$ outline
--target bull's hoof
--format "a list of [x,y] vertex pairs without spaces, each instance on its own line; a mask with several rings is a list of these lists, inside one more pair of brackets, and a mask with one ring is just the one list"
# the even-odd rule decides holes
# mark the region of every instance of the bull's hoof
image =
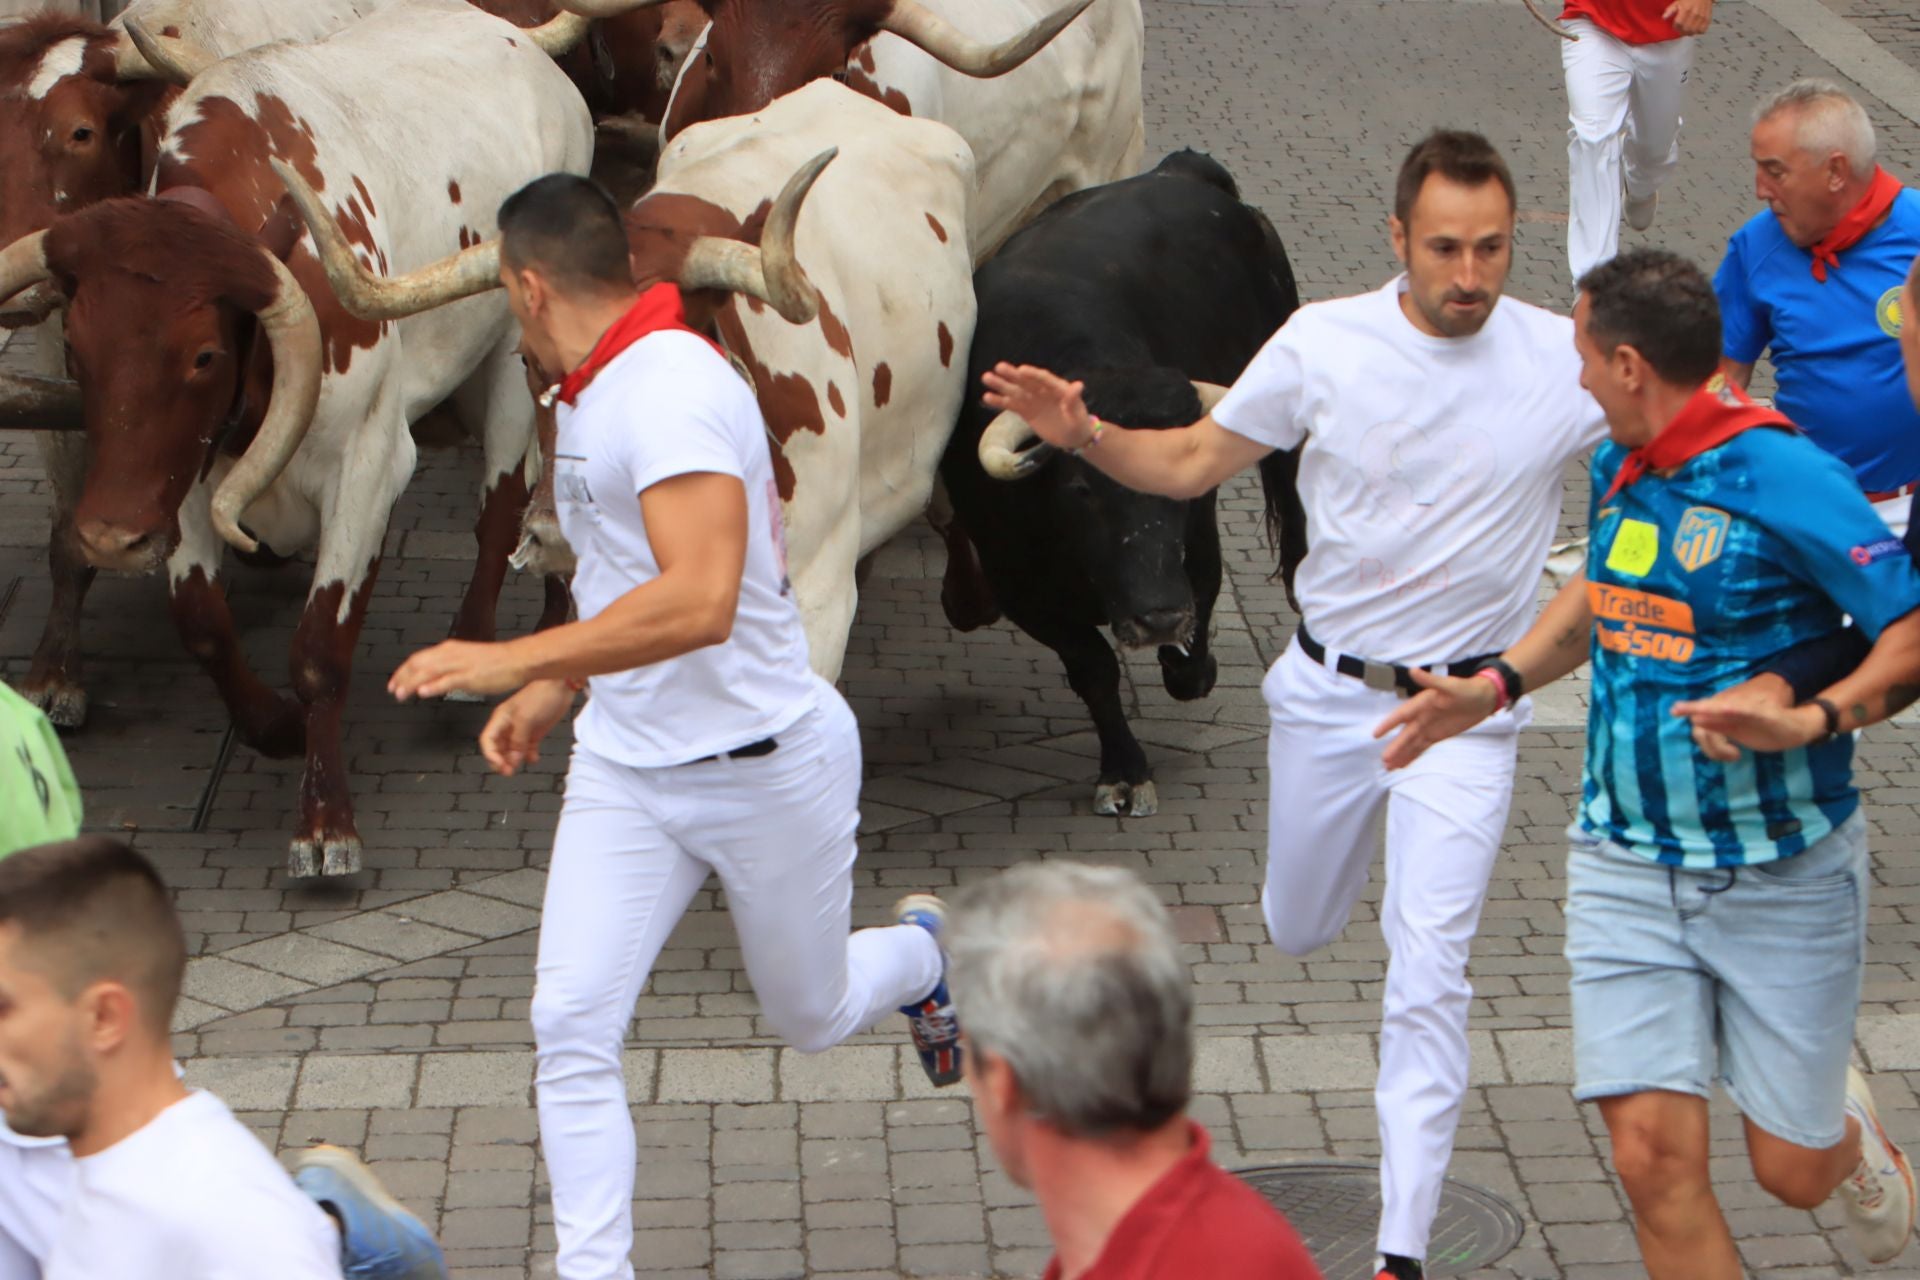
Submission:
[[1197,658],[1181,655],[1177,649],[1163,646],[1158,653],[1163,675],[1163,684],[1170,696],[1179,701],[1197,700],[1211,694],[1217,679],[1217,659],[1210,653]]
[[41,710],[55,727],[63,729],[78,729],[85,724],[88,711],[88,696],[85,690],[77,684],[64,680],[54,679],[36,685],[21,686],[18,690],[26,700]]
[[357,874],[362,868],[362,843],[356,835],[301,838],[294,840],[290,846],[287,870],[290,878],[336,877]]
[[1156,814],[1158,809],[1157,790],[1153,781],[1149,780],[1136,784],[1124,782],[1103,783],[1097,784],[1094,801],[1094,813],[1106,816],[1148,817]]

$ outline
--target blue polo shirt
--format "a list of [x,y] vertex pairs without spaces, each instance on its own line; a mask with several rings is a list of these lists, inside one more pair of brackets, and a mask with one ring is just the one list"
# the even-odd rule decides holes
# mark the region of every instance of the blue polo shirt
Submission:
[[1771,210],[1762,211],[1733,235],[1714,281],[1722,314],[1724,356],[1748,365],[1770,350],[1777,383],[1776,406],[1804,430],[1809,439],[1845,461],[1866,491],[1890,491],[1920,479],[1920,416],[1908,392],[1898,340],[1900,290],[1920,250],[1920,193],[1910,188],[1899,195],[1887,217],[1859,242],[1842,253],[1824,283],[1813,279],[1811,254],[1787,239]]
[[1595,497],[1587,571],[1594,624],[1590,718],[1580,823],[1585,830],[1652,860],[1695,868],[1760,863],[1800,853],[1851,815],[1859,801],[1851,779],[1852,735],[1782,753],[1747,753],[1726,765],[1703,756],[1692,741],[1690,722],[1670,714],[1675,702],[1707,697],[1758,674],[1783,650],[1839,628],[1844,610],[1872,637],[1920,605],[1920,570],[1873,510],[1844,466],[1798,433],[1757,427],[1695,457],[1667,475],[1649,474],[1600,504],[1627,452],[1611,440],[1599,446],[1591,466]]

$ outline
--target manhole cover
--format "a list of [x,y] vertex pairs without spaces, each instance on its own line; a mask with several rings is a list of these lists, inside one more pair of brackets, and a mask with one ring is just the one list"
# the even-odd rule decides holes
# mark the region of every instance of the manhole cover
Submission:
[[[1381,1206],[1377,1165],[1340,1161],[1308,1161],[1255,1167],[1234,1172],[1279,1209],[1299,1233],[1328,1280],[1371,1280]],[[1478,1187],[1449,1179],[1444,1184],[1428,1252],[1428,1274],[1435,1277],[1460,1275],[1494,1263],[1518,1244],[1525,1228],[1520,1215],[1501,1199]]]

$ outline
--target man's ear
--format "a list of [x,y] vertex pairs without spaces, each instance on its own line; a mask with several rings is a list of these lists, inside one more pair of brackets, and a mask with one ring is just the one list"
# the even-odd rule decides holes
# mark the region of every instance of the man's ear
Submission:
[[976,1094],[984,1099],[998,1115],[1014,1115],[1024,1109],[1024,1097],[1017,1078],[1010,1065],[1002,1056],[988,1052],[981,1052],[973,1058],[978,1072],[975,1083]]
[[140,1032],[141,1011],[137,999],[125,985],[111,980],[98,982],[82,991],[78,1001],[84,1015],[83,1032],[89,1049],[94,1053],[105,1054],[117,1051]]
[[1623,343],[1615,347],[1609,358],[1615,377],[1622,389],[1635,394],[1646,385],[1651,373],[1651,368],[1643,355],[1633,346]]
[[1390,241],[1396,258],[1404,265],[1408,265],[1408,244],[1406,224],[1396,215],[1390,215],[1389,220]]

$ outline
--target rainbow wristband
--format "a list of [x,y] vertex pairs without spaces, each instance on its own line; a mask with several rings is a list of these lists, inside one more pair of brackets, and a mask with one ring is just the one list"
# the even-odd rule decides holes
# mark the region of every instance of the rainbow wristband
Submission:
[[1096,416],[1090,416],[1091,433],[1087,441],[1082,445],[1074,448],[1070,451],[1074,457],[1080,456],[1084,451],[1097,445],[1107,425]]

